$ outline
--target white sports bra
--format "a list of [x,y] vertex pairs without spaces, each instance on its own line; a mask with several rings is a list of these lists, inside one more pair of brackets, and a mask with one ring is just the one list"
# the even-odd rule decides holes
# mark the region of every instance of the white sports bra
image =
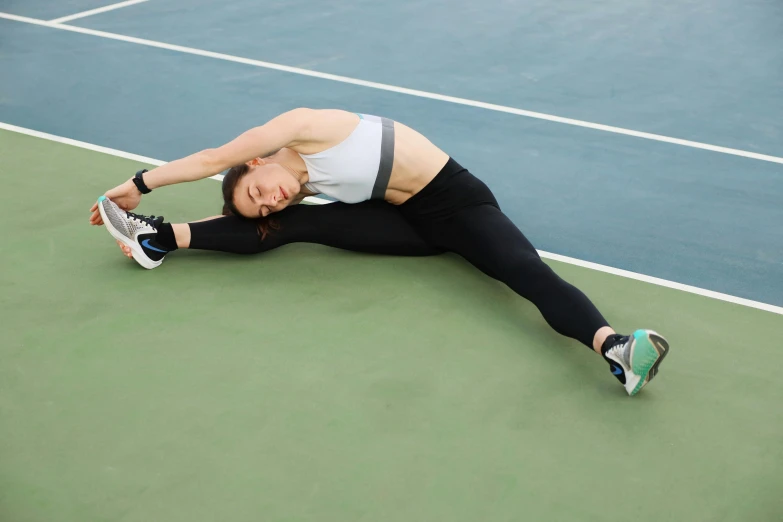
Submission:
[[309,181],[303,185],[310,191],[328,196],[346,203],[356,203],[372,199],[384,199],[394,160],[394,121],[370,115],[359,114],[360,122],[351,134],[339,144],[326,150],[310,155],[299,154],[307,166]]

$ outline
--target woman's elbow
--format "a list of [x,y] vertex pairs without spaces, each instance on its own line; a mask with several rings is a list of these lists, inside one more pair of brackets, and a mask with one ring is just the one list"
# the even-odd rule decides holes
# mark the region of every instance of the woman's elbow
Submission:
[[205,149],[197,153],[198,160],[205,170],[208,171],[220,172],[234,166],[227,164],[226,158],[222,155],[218,149],[211,148],[209,149]]

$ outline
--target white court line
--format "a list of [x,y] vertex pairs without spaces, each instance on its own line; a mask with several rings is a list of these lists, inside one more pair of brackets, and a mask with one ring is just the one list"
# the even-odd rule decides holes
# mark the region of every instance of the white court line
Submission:
[[79,27],[60,24],[0,12],[0,18],[57,29],[173,51],[291,73],[360,86],[479,108],[607,132],[716,152],[769,162],[783,164],[783,157],[774,156],[644,132],[568,118],[472,100],[374,82],[343,76],[331,74],[220,53],[106,32]]
[[[622,277],[649,283],[740,305],[783,315],[783,308],[766,303],[751,300],[696,287],[637,273],[539,250],[541,257]],[[155,159],[101,146],[75,140],[0,122],[0,129],[6,130],[61,143],[157,166],[165,164],[165,162]],[[312,203],[321,204],[330,203],[326,199],[309,197],[304,200]],[[222,180],[222,174],[210,177],[213,179]]]
[[103,7],[90,10],[59,18],[51,20],[48,23],[58,24],[94,15],[141,3],[148,1],[149,0],[129,0]]

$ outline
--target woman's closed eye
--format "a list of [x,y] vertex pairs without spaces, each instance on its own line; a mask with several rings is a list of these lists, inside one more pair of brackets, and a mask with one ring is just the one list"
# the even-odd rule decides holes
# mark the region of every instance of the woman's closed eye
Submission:
[[[248,187],[248,196],[253,205],[259,205],[258,212],[259,217],[264,217],[264,206],[259,204],[262,197],[260,189],[257,186],[255,191],[250,187]],[[253,195],[256,191],[258,199]]]
[[255,187],[255,192],[252,187],[249,186],[247,190],[248,190],[248,195],[251,201],[255,202],[255,198],[256,196],[260,199],[262,198],[262,194],[260,189],[259,187]]

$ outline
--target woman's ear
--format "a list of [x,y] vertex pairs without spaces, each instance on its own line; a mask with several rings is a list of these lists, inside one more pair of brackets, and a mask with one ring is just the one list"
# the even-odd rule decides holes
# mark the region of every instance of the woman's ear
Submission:
[[251,160],[246,163],[249,166],[258,166],[263,165],[266,163],[264,159],[259,157],[258,157]]

